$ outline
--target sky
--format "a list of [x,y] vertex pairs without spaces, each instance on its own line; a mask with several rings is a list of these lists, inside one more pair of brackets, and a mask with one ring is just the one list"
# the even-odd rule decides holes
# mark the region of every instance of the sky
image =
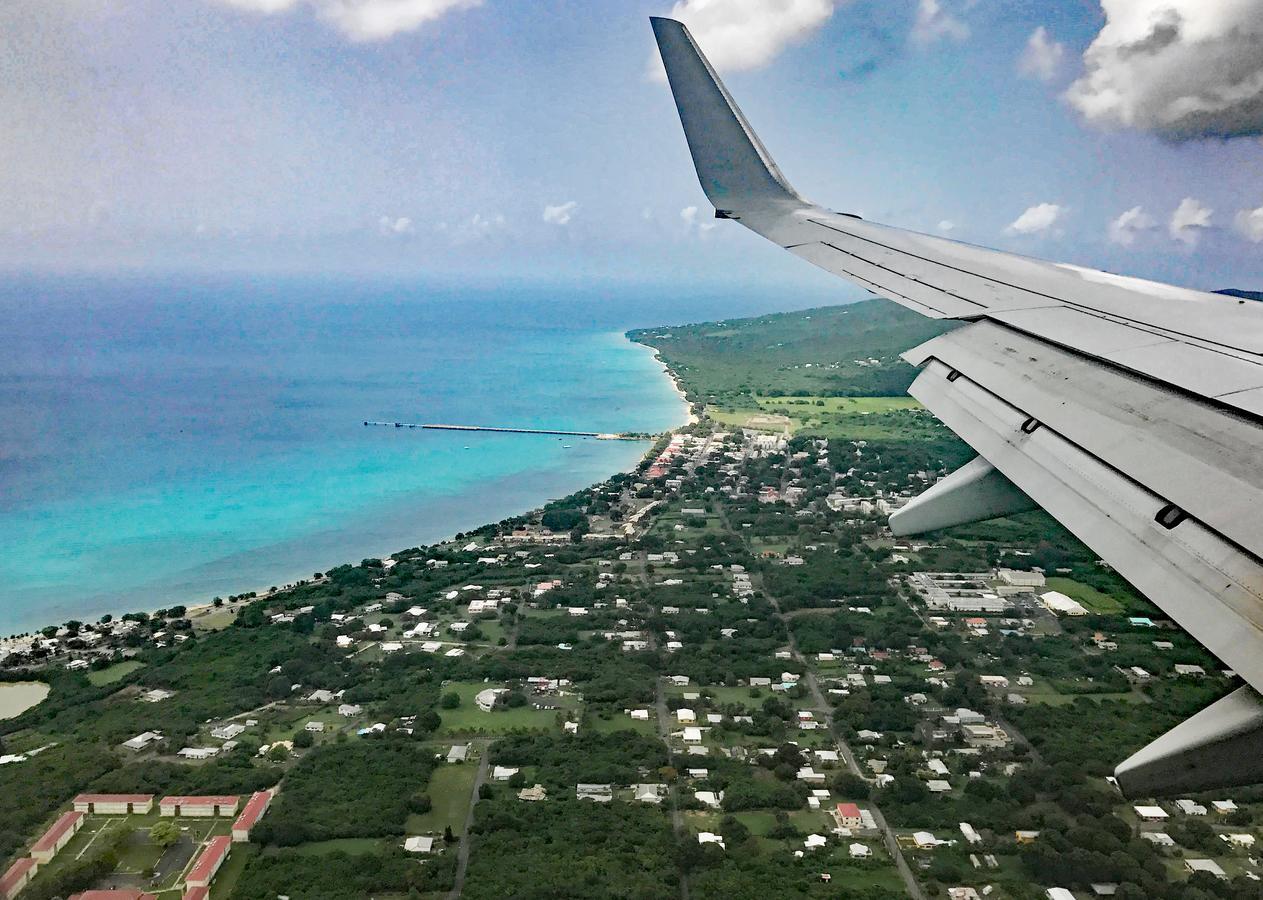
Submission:
[[791,291],[833,286],[827,277],[730,222],[715,222],[697,183],[652,41],[648,15],[673,15],[687,22],[787,177],[801,194],[832,209],[991,247],[1205,288],[1263,286],[1263,0],[529,0],[4,0],[0,19],[0,268],[29,270],[124,269],[420,274],[457,278],[643,281],[780,286]]

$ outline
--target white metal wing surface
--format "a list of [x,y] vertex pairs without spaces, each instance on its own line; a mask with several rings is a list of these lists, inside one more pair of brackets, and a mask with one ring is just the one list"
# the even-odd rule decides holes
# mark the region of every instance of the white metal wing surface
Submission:
[[970,322],[904,354],[923,370],[909,390],[981,455],[891,517],[895,534],[917,533],[1040,505],[1247,681],[1247,685],[1166,734],[1117,768],[1119,783],[1131,794],[1152,794],[1263,781],[1263,616],[1263,304],[1023,257],[863,221],[807,202],[791,188],[682,23],[656,17],[652,23],[698,177],[719,218],[732,219],[815,265],[924,315]]

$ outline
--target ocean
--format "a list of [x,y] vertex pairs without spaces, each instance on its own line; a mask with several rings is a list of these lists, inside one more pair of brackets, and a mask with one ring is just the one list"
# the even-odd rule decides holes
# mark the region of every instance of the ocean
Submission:
[[663,287],[615,288],[530,284],[473,287],[424,281],[188,275],[20,275],[0,281],[0,635],[111,613],[209,601],[214,596],[268,588],[335,565],[430,542],[528,509],[633,466],[648,446],[643,443],[364,427],[363,420],[478,424],[590,431],[661,431],[684,423],[688,411],[649,349],[626,341],[625,329],[755,313],[806,303],[759,293],[679,293]]

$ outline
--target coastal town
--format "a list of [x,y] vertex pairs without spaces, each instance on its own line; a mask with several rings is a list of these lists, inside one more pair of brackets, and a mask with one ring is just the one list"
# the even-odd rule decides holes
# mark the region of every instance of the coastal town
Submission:
[[[1263,867],[1257,851],[1263,796],[1257,789],[1173,798],[1124,798],[1109,775],[1117,760],[1238,683],[1232,674],[1051,520],[1038,514],[963,527],[916,541],[893,538],[886,518],[960,463],[963,450],[929,413],[900,397],[760,393],[746,410],[707,388],[705,368],[664,349],[698,416],[657,442],[637,468],[531,512],[426,546],[335,568],[265,594],[216,598],[212,604],[66,623],[5,641],[0,660],[5,681],[47,685],[47,697],[0,726],[1,898],[451,897],[912,898],[1058,900],[1263,897]],[[866,379],[895,363],[869,355],[844,362]],[[691,335],[663,329],[637,339],[664,348]]]

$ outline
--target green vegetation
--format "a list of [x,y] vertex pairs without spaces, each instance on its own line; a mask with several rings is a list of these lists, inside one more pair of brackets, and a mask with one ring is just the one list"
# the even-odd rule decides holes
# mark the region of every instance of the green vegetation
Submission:
[[144,667],[144,663],[136,660],[126,660],[101,669],[94,669],[87,674],[88,681],[95,686],[107,685],[117,682],[133,672]]
[[305,900],[348,900],[389,894],[407,895],[411,892],[444,890],[450,887],[454,860],[450,854],[421,863],[396,846],[366,853],[352,853],[336,850],[315,856],[293,849],[257,854],[246,864],[232,894],[234,900],[273,900],[282,895],[301,897]]
[[1125,603],[1089,585],[1081,584],[1069,578],[1059,577],[1049,577],[1047,581],[1047,588],[1064,594],[1077,601],[1092,612],[1101,615],[1114,615],[1123,613],[1126,608]]
[[258,842],[286,847],[306,842],[348,837],[380,837],[403,834],[409,811],[409,797],[425,788],[434,765],[433,753],[421,744],[392,737],[351,742],[326,744],[313,750],[287,775],[284,790],[250,837]]
[[406,827],[408,834],[440,834],[448,827],[457,830],[462,827],[468,810],[478,767],[474,763],[443,765],[434,771],[425,790],[430,806],[427,811],[419,813],[415,812],[408,817]]

